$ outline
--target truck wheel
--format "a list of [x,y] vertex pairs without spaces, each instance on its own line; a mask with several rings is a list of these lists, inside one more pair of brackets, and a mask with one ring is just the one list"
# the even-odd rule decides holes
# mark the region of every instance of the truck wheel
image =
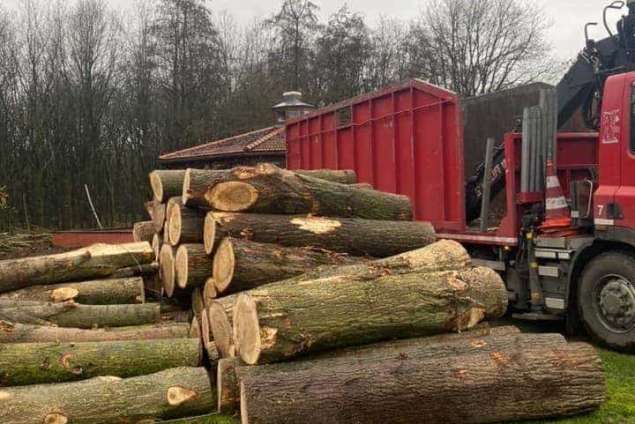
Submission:
[[586,329],[596,341],[616,350],[633,350],[635,346],[635,259],[623,253],[610,252],[600,255],[587,264],[582,274],[578,290],[578,302],[579,314]]

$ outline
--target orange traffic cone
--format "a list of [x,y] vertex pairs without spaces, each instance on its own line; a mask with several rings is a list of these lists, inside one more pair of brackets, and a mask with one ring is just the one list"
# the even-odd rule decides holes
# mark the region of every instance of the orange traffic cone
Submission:
[[552,161],[548,159],[546,167],[546,181],[545,204],[545,220],[540,229],[549,230],[570,227],[572,222],[570,210],[563,193]]

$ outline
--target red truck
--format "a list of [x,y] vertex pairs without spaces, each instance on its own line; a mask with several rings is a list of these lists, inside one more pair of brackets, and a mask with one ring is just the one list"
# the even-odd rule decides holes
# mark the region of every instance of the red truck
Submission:
[[[417,79],[336,104],[286,123],[287,165],[290,169],[355,169],[360,181],[369,183],[379,190],[407,195],[413,202],[416,220],[432,221],[440,238],[454,239],[465,245],[477,262],[494,268],[504,276],[508,289],[511,309],[516,317],[534,320],[566,320],[568,327],[574,329],[581,323],[596,340],[616,349],[635,349],[635,72],[627,72],[633,67],[595,67],[587,86],[579,84],[579,76],[589,74],[582,57],[557,88],[557,115],[560,122],[573,114],[574,97],[584,108],[586,120],[596,122],[599,131],[582,133],[556,133],[556,125],[549,131],[550,108],[543,105],[542,122],[526,112],[522,131],[509,132],[494,155],[491,166],[480,172],[488,178],[465,181],[463,162],[463,141],[460,103],[456,94]],[[630,37],[624,43],[588,40],[584,54],[604,55],[606,46],[622,46],[618,53],[631,52],[630,42],[635,32],[635,2],[630,1],[630,14],[621,21],[618,35],[630,30]],[[550,203],[558,200],[545,197],[557,180],[571,210],[566,225],[548,226]],[[491,187],[492,197],[503,198],[504,210],[492,224],[479,229],[476,211],[482,206],[484,186]],[[555,163],[555,175],[548,175],[547,158]]]

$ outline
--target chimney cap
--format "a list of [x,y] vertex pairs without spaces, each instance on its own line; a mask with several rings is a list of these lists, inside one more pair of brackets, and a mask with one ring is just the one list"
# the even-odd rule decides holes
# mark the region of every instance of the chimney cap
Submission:
[[302,96],[302,93],[298,91],[288,91],[283,93],[283,102],[279,103],[272,108],[275,110],[279,109],[294,108],[307,108],[314,109],[315,106],[304,102],[301,100]]

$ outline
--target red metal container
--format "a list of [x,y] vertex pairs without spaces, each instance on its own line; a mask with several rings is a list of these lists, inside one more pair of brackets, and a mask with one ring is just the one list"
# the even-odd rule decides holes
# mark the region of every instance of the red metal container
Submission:
[[463,148],[461,113],[457,94],[418,80],[408,82],[339,103],[286,123],[287,165],[289,169],[352,169],[356,171],[360,182],[371,183],[377,190],[407,195],[412,200],[416,219],[431,222],[438,231],[463,231],[465,227]]
[[99,243],[111,244],[132,243],[133,239],[132,229],[117,230],[67,231],[53,233],[52,244],[57,247],[68,248],[79,248],[88,246]]

